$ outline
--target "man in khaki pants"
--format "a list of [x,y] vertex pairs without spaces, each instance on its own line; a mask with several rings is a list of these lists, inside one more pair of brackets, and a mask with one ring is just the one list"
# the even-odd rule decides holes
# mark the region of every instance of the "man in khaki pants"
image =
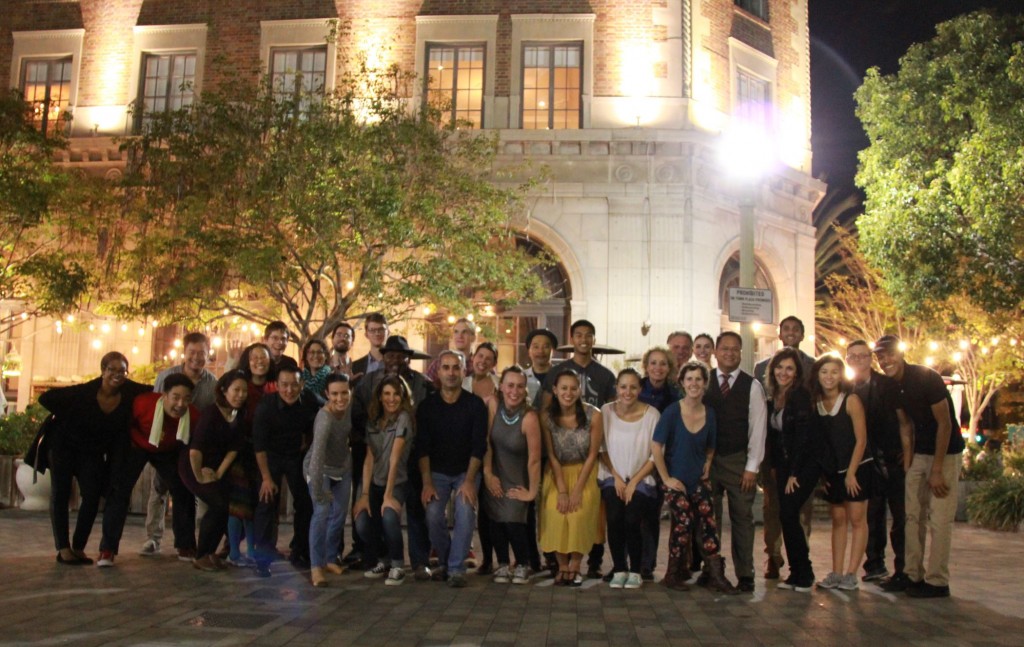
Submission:
[[[952,400],[941,377],[933,369],[905,362],[898,337],[887,334],[876,341],[873,350],[883,371],[898,383],[904,410],[913,423],[913,438],[903,438],[904,447],[912,447],[913,452],[904,452],[904,469],[906,473],[905,505],[906,509],[905,544],[906,574],[910,581],[906,589],[907,596],[920,598],[949,597],[949,561],[951,537],[956,507],[956,491],[964,442],[958,430],[953,428],[955,416]],[[931,534],[931,549],[925,565],[924,550],[926,530]]]

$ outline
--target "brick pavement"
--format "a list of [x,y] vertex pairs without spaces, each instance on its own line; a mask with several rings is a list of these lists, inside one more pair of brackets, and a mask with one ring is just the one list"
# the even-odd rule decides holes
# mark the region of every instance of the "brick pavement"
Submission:
[[[702,589],[680,594],[649,583],[638,591],[616,591],[594,581],[579,589],[556,588],[541,578],[529,586],[494,585],[487,578],[470,576],[470,587],[456,591],[440,584],[409,581],[400,588],[352,575],[332,577],[328,589],[312,589],[304,575],[278,563],[267,581],[241,570],[205,574],[175,560],[166,547],[162,558],[140,558],[133,553],[143,542],[142,518],[130,518],[122,545],[125,550],[113,569],[56,565],[46,515],[0,510],[0,573],[6,585],[0,589],[0,645],[401,645],[580,645],[845,645],[849,644],[1020,645],[1024,614],[1024,566],[1021,535],[992,533],[958,523],[954,536],[951,600],[917,600],[886,594],[867,584],[858,592],[815,592],[807,595],[778,590],[758,578],[756,595],[733,598],[717,597]],[[812,555],[820,577],[828,569],[828,522],[817,521],[812,538]],[[281,545],[287,545],[288,526],[283,526]],[[89,547],[94,557],[98,526]]]

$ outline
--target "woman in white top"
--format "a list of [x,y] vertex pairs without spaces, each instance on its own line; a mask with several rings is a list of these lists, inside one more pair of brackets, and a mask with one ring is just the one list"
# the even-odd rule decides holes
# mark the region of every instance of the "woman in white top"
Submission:
[[658,514],[656,485],[653,477],[654,465],[651,460],[650,443],[659,418],[658,409],[639,401],[641,377],[634,368],[625,368],[618,374],[616,384],[617,400],[602,406],[602,416],[605,422],[605,434],[600,456],[598,479],[606,511],[607,533],[613,564],[612,588],[636,589],[641,587],[642,528],[651,517]]

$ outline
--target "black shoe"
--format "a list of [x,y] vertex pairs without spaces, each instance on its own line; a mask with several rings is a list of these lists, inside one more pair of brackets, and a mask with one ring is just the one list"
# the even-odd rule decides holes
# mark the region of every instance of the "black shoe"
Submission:
[[889,574],[886,568],[883,565],[882,567],[865,571],[865,575],[860,579],[864,582],[880,581],[887,578]]
[[601,578],[603,582],[607,583],[611,582],[614,577],[614,569],[607,574],[606,574]]
[[310,561],[308,555],[292,553],[289,557],[289,562],[297,568],[302,569],[306,569],[310,567]]
[[603,578],[601,570],[599,566],[589,566],[585,576],[589,579],[599,579]]
[[877,585],[884,591],[892,593],[905,591],[910,587],[912,583],[908,576],[903,573],[897,573],[892,576],[884,580]]
[[363,560],[362,553],[352,549],[344,558],[340,560],[340,565],[348,566],[352,570],[357,570],[359,567],[352,565],[357,563],[361,564]]
[[705,572],[701,572],[696,582],[697,585],[703,587],[707,587],[710,581],[710,578],[709,574]]
[[749,593],[753,593],[755,589],[754,578],[752,577],[746,576],[741,578],[740,576],[737,588],[738,588],[740,592]]
[[906,589],[906,593],[909,597],[918,598],[942,598],[950,596],[950,591],[948,586],[939,586],[930,584],[922,581],[919,585]]
[[653,571],[649,570],[641,570],[641,577],[643,581],[654,581],[654,575]]

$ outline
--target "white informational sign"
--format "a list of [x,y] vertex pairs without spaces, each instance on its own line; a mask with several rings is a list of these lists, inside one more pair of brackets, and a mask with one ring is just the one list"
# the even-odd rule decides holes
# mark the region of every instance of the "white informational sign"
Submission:
[[773,295],[771,290],[752,288],[729,288],[729,307],[728,311],[729,321],[743,323],[758,322],[764,324],[773,324]]

